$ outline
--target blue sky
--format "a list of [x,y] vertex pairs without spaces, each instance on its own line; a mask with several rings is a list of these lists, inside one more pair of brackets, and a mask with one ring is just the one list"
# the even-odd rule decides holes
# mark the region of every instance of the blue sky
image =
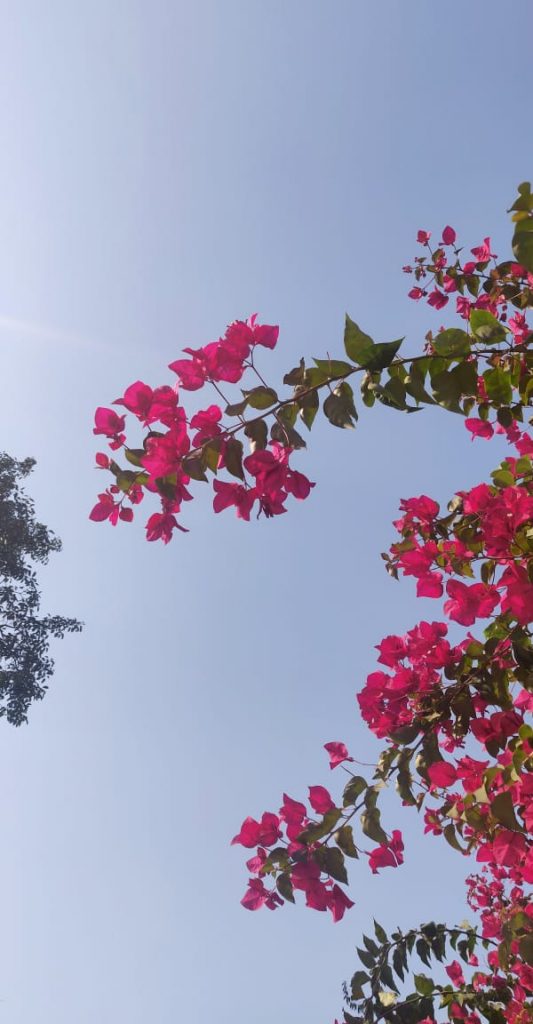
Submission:
[[0,1019],[13,1024],[115,1024],[232,1022],[330,1022],[340,1007],[340,982],[353,969],[355,945],[374,915],[386,925],[464,916],[461,860],[436,840],[419,841],[420,823],[392,801],[389,822],[404,829],[409,844],[406,867],[374,878],[363,868],[353,871],[354,909],[339,926],[302,906],[252,915],[238,905],[245,883],[244,857],[228,843],[245,815],[278,808],[282,790],[301,798],[309,784],[342,784],[327,768],[322,743],[342,738],[363,761],[377,748],[357,717],[353,695],[373,666],[373,644],[437,612],[435,604],[414,601],[410,583],[393,584],[380,566],[400,497],[426,492],[444,501],[456,489],[478,482],[502,454],[498,444],[471,446],[459,418],[429,411],[410,418],[379,409],[363,416],[356,434],[318,425],[296,466],[318,483],[310,499],[277,520],[246,524],[211,512],[207,491],[186,510],[189,532],[167,547],[145,544],[140,523],[114,531],[86,519],[101,481],[93,468],[92,415],[138,377],[154,385],[173,378],[164,368],[185,347],[216,338],[230,320],[253,313],[282,326],[279,347],[261,366],[273,382],[302,355],[342,354],[342,321],[346,310],[380,341],[407,335],[410,352],[443,317],[408,301],[401,267],[414,254],[416,229],[453,225],[471,246],[489,232],[503,254],[510,234],[505,213],[517,183],[530,175],[531,5],[518,0],[506,11],[496,2],[283,2],[79,2],[4,4],[0,45],[0,225],[0,335],[3,448],[39,461],[30,485],[40,516],[63,538],[64,550],[42,574],[45,607],[84,619],[85,632],[58,645],[53,685],[26,728],[2,730],[3,819]]

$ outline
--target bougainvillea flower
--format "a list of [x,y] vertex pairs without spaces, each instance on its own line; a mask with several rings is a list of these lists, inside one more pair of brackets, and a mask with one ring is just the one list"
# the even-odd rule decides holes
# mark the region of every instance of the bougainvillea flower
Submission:
[[257,492],[255,488],[246,488],[240,484],[216,480],[213,480],[213,487],[215,494],[213,505],[214,511],[218,513],[232,506],[236,507],[237,513],[237,517],[247,521],[250,519],[250,513],[257,496]]
[[447,245],[453,245],[456,240],[456,233],[454,229],[450,226],[446,226],[442,233],[442,244]]
[[486,237],[481,245],[470,250],[475,257],[477,264],[487,262],[492,258],[497,258],[495,254],[491,252],[491,242],[490,237]]
[[490,616],[500,601],[500,597],[495,587],[480,583],[469,586],[458,580],[448,580],[446,589],[450,599],[444,605],[445,614],[454,621],[466,626],[471,625],[479,618],[485,618]]
[[476,437],[480,437],[486,439],[492,438],[494,431],[492,424],[477,418],[467,418],[465,421],[465,428],[470,431],[472,435],[472,440]]
[[403,863],[403,856],[404,846],[401,832],[398,830],[394,830],[390,841],[375,848],[369,855],[369,865],[373,873],[377,873],[379,868],[387,866],[396,867]]
[[108,408],[100,407],[95,410],[95,426],[92,433],[96,435],[102,434],[108,437],[113,437],[119,434],[124,430],[125,424],[125,416],[120,416],[113,410]]
[[333,769],[345,761],[353,762],[354,758],[349,755],[347,748],[343,742],[330,742],[324,745],[324,749],[329,753],[330,769]]
[[323,815],[335,807],[335,805],[327,789],[322,786],[311,786],[309,789],[309,801],[311,806],[316,813]]
[[442,308],[447,304],[449,300],[448,296],[444,294],[435,288],[430,294],[428,298],[428,304],[438,310]]

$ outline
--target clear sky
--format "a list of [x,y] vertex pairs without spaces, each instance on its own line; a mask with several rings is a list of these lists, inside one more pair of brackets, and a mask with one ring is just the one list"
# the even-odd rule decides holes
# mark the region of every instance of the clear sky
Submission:
[[225,1024],[329,1024],[341,1006],[340,982],[353,970],[355,945],[373,918],[407,927],[426,918],[464,918],[461,859],[437,840],[422,841],[416,816],[391,800],[388,824],[405,829],[407,866],[373,877],[364,866],[353,871],[354,908],[340,925],[302,906],[251,915],[239,906],[245,882],[244,856],[228,843],[245,816],[278,807],[283,789],[298,799],[310,784],[342,784],[327,768],[322,743],[342,738],[363,761],[377,749],[357,717],[353,695],[373,665],[373,643],[437,613],[435,604],[413,600],[413,587],[388,580],[378,554],[390,543],[399,498],[425,492],[445,501],[455,489],[478,482],[502,454],[498,443],[471,445],[459,417],[426,411],[413,418],[378,409],[363,417],[356,434],[318,426],[296,466],[318,482],[311,498],[277,520],[246,524],[210,511],[207,489],[185,512],[190,531],[167,547],[145,544],[141,523],[115,530],[86,519],[102,480],[93,468],[92,413],[139,377],[154,385],[175,379],[164,369],[183,347],[215,339],[232,319],[252,314],[281,325],[280,347],[261,364],[274,381],[302,355],[342,354],[342,322],[346,310],[380,341],[407,334],[412,352],[444,316],[410,303],[400,267],[414,255],[416,229],[454,225],[471,246],[490,233],[503,254],[510,233],[505,214],[517,183],[531,175],[532,8],[529,0],[452,2],[244,0],[3,1],[0,43],[0,352],[3,384],[2,447],[15,456],[38,458],[31,486],[40,517],[61,535],[65,549],[42,574],[46,608],[82,618],[86,631],[57,645],[52,689],[24,729],[2,728],[2,923],[0,927],[0,1020],[13,1024],[209,1024],[214,1019]]

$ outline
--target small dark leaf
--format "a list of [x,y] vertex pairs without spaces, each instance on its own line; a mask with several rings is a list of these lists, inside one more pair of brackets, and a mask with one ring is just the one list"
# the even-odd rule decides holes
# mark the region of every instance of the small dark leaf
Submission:
[[277,393],[270,387],[260,386],[250,391],[244,392],[248,405],[253,408],[259,410],[265,410],[275,404],[278,400]]
[[370,970],[374,969],[375,961],[374,957],[367,951],[357,948],[357,953],[362,964]]
[[492,800],[490,805],[492,815],[507,828],[514,831],[523,831],[522,827],[516,818],[511,794],[508,790],[500,793]]
[[362,999],[364,995],[362,987],[370,981],[370,979],[367,973],[362,971],[356,971],[352,977],[350,984],[351,996],[354,1000]]
[[368,783],[362,776],[354,776],[349,781],[344,788],[343,797],[343,806],[346,807],[354,805],[357,801],[357,798],[367,789]]
[[380,823],[380,813],[376,808],[361,814],[361,824],[364,834],[379,844],[387,843],[388,838]]
[[428,996],[432,994],[434,990],[434,983],[432,979],[422,974],[418,975],[414,974],[414,981],[417,992],[424,996]]
[[337,844],[346,856],[354,858],[358,858],[358,852],[354,842],[353,833],[353,828],[349,825],[345,825],[336,832],[334,837]]
[[225,409],[225,413],[229,416],[239,416],[243,414],[248,404],[248,399],[245,397],[243,400],[237,403],[227,405]]
[[353,428],[357,419],[357,413],[353,399],[353,390],[347,382],[343,380],[325,400],[323,406],[323,410],[330,423],[335,426],[341,428]]
[[242,443],[234,438],[230,438],[226,444],[225,453],[225,466],[230,474],[242,480],[244,479],[244,474],[242,465],[243,449]]
[[345,866],[343,853],[336,847],[322,847],[322,856],[320,859],[322,870],[328,874],[337,881],[346,884],[348,883],[348,877]]
[[276,882],[276,886],[281,896],[286,900],[293,903],[295,902],[292,883],[289,874],[284,872],[277,877]]
[[250,439],[250,449],[252,453],[258,450],[262,450],[266,448],[268,439],[268,428],[264,419],[256,419],[247,423],[244,430],[245,435]]
[[185,473],[194,480],[206,482],[208,478],[207,477],[204,468],[201,456],[193,454],[184,456],[182,460],[182,468]]
[[290,372],[285,375],[283,379],[283,383],[290,386],[298,386],[304,384],[305,366],[304,358],[302,358],[298,367],[293,368]]

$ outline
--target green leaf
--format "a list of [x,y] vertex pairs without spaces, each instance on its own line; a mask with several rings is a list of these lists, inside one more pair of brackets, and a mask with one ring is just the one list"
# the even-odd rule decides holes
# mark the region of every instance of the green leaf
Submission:
[[358,852],[354,842],[353,833],[353,828],[349,825],[345,825],[336,832],[334,836],[335,841],[339,847],[347,857],[358,858]]
[[127,470],[120,470],[116,477],[116,485],[125,493],[127,493],[135,483],[143,484],[147,482],[149,478],[148,473],[139,473]]
[[519,194],[518,198],[508,212],[515,211],[528,211],[533,210],[533,195],[531,192],[531,186],[530,182],[524,182],[519,185],[517,190]]
[[268,428],[264,419],[257,419],[248,422],[244,429],[244,433],[250,439],[250,449],[252,453],[258,450],[262,450],[266,448],[268,439]]
[[363,942],[365,946],[372,955],[377,958],[379,952],[379,948],[376,944],[374,940],[370,938],[363,934]]
[[507,332],[503,325],[491,313],[486,310],[478,309],[472,309],[470,315],[470,326],[473,334],[476,341],[485,344],[496,344],[505,340]]
[[527,935],[520,940],[519,945],[520,954],[528,965],[533,966],[533,935]]
[[363,964],[366,967],[370,970],[374,969],[375,961],[374,957],[367,951],[357,948],[357,953],[360,960]]
[[434,338],[432,345],[435,351],[441,356],[450,357],[465,355],[470,352],[470,340],[468,335],[464,330],[452,328],[441,332]]
[[323,871],[324,871],[337,881],[346,884],[348,883],[348,877],[344,861],[344,856],[340,849],[336,847],[321,847],[322,856],[320,858],[320,863]]
[[483,376],[488,397],[494,403],[501,405],[507,405],[512,401],[513,391],[510,379],[508,373],[500,367],[493,367],[485,372]]
[[317,391],[304,391],[304,393],[301,397],[296,395],[296,400],[299,410],[299,414],[307,427],[310,431],[319,407],[319,397]]
[[419,957],[426,966],[431,966],[430,957],[431,952],[429,944],[425,939],[419,938],[416,942],[416,951]]
[[237,403],[227,405],[225,409],[225,413],[229,416],[239,416],[243,414],[248,404],[248,399],[245,397],[243,400]]
[[368,358],[371,358],[375,345],[372,338],[363,332],[355,322],[346,313],[344,339],[344,344],[346,353],[353,362],[361,366],[366,366]]
[[292,884],[289,873],[284,872],[278,876],[276,880],[276,886],[281,896],[286,900],[293,903],[295,902]]
[[362,776],[353,776],[345,786],[343,794],[343,806],[346,807],[354,805],[357,801],[357,798],[367,789],[368,783]]
[[278,400],[277,393],[270,387],[260,386],[252,390],[244,392],[248,405],[253,408],[259,410],[265,410],[275,404]]
[[185,473],[194,480],[206,482],[208,479],[205,472],[201,456],[193,454],[184,456],[182,460],[182,467]]
[[393,377],[384,386],[376,388],[376,394],[379,400],[384,404],[402,410],[406,410],[406,385],[397,377]]
[[512,242],[513,248],[513,252],[518,262],[525,267],[528,271],[533,272],[533,218],[529,216],[517,222]]
[[138,467],[142,466],[142,459],[145,457],[146,453],[144,449],[133,449],[125,448],[125,456],[128,461],[133,465]]
[[459,400],[464,396],[468,396],[476,393],[477,383],[476,365],[472,363],[461,362],[450,371],[445,370],[435,374],[431,379],[433,392],[438,403],[449,410],[461,413],[462,411],[459,405]]
[[375,808],[361,814],[361,824],[363,832],[367,837],[379,844],[387,843],[388,838],[380,823],[380,812]]
[[388,942],[388,935],[380,924],[374,919],[374,927],[376,936],[378,940],[382,945]]
[[306,448],[306,443],[302,436],[293,427],[288,424],[276,419],[271,428],[271,439],[279,442],[285,447],[290,447],[296,449]]
[[302,358],[298,367],[293,368],[290,372],[285,375],[283,379],[283,383],[290,386],[295,386],[303,385],[305,373],[305,363],[303,358]]
[[219,438],[214,438],[204,445],[202,451],[202,460],[206,468],[209,468],[213,473],[217,472],[220,455],[221,442]]
[[346,381],[342,381],[325,400],[323,406],[323,410],[330,423],[335,426],[341,428],[353,428],[358,417],[353,398],[353,391],[350,385]]
[[242,465],[243,449],[242,443],[234,438],[230,438],[227,442],[225,450],[225,466],[230,474],[244,481],[244,474]]
[[327,377],[329,379],[353,373],[353,366],[345,361],[327,359],[323,360],[314,358],[315,366],[324,373]]
[[398,946],[394,949],[392,961],[394,969],[396,973],[403,982],[404,979],[404,956],[402,952],[402,948]]
[[335,826],[342,814],[342,810],[338,808],[333,808],[325,814],[322,822],[308,826],[298,837],[298,841],[305,843],[312,843],[317,841],[333,831]]
[[422,974],[418,975],[414,974],[414,981],[417,992],[424,996],[430,996],[434,990],[434,981],[430,978]]
[[356,971],[352,977],[350,984],[351,995],[354,1000],[362,999],[364,995],[362,987],[370,981],[370,978],[366,972],[362,971]]
[[493,817],[508,829],[523,832],[523,829],[515,815],[512,797],[509,791],[505,791],[498,794],[491,802],[490,806]]
[[458,841],[454,825],[451,823],[444,828],[443,833],[446,840],[449,844],[453,848],[459,852],[463,853],[465,852]]
[[403,342],[403,337],[391,342],[375,344],[372,356],[365,364],[365,368],[371,371],[380,371],[386,368],[391,364]]

